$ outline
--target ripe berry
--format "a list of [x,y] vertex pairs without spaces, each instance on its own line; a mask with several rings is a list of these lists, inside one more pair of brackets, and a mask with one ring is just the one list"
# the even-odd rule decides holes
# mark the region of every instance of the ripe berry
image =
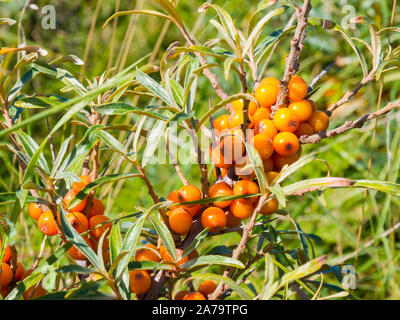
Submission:
[[17,282],[21,280],[23,275],[25,271],[24,267],[23,266],[20,262],[17,262],[17,267],[15,271],[14,278],[15,281]]
[[[158,252],[157,248],[153,245],[149,244],[147,244],[144,246],[148,248],[142,248],[137,251],[136,250],[135,259],[137,261],[148,261],[159,262],[161,261],[161,257],[160,256],[157,252]],[[151,249],[146,249],[149,248]]]
[[262,78],[261,84],[264,84],[269,83],[274,85],[278,87],[279,87],[280,83],[281,82],[277,79],[273,77],[267,77],[263,79]]
[[253,115],[251,120],[256,126],[264,119],[270,119],[270,111],[266,108],[258,108]]
[[264,172],[272,171],[274,168],[274,163],[272,159],[273,158],[269,158],[265,160],[264,159],[263,164]]
[[38,225],[39,229],[43,234],[51,236],[58,234],[58,230],[57,225],[52,212],[51,210],[47,210],[39,217],[38,221]]
[[306,96],[308,89],[308,87],[306,83],[300,76],[294,75],[290,80],[288,86],[288,96],[291,101],[294,102],[302,100]]
[[[2,262],[7,263],[11,260],[12,256],[11,248],[7,245],[6,245],[4,249],[3,259]],[[2,243],[0,239],[0,251],[2,248]]]
[[286,156],[292,155],[292,154],[296,153],[299,148],[299,141],[296,135],[290,132],[280,132],[274,137],[273,142],[273,146],[275,151],[281,155]]
[[297,152],[288,156],[283,156],[277,153],[273,155],[274,168],[279,171],[283,168],[286,164],[289,165],[295,162],[299,159],[299,155]]
[[198,291],[206,297],[210,294],[214,292],[217,287],[217,286],[214,281],[209,280],[205,280],[199,285],[198,290]]
[[178,292],[177,292],[174,297],[174,300],[183,300],[184,296],[188,294],[190,292],[187,290],[183,290]]
[[227,121],[228,127],[230,129],[234,128],[239,127],[243,124],[243,114],[241,111],[237,111],[230,115],[230,116]]
[[251,143],[258,152],[262,160],[266,160],[266,159],[270,158],[274,151],[274,150],[270,136],[266,134],[261,133],[254,136]]
[[[232,189],[227,183],[223,182],[220,182],[215,184],[210,188],[209,193],[210,197],[212,198],[216,197],[229,196],[233,195],[233,191]],[[226,201],[222,201],[214,202],[214,205],[221,208],[225,208],[229,206],[232,202],[232,200],[228,200]]]
[[23,293],[23,296],[24,300],[36,299],[47,294],[47,292],[40,283],[38,285],[34,285],[28,289]]
[[278,210],[279,204],[277,199],[275,198],[274,198],[265,202],[262,207],[260,211],[261,214],[264,215],[268,215],[273,213],[277,211],[275,210]]
[[255,128],[255,133],[257,134],[262,133],[266,134],[272,139],[278,133],[278,129],[275,126],[274,121],[273,121],[269,119],[262,119]]
[[279,89],[279,88],[276,84],[270,83],[264,83],[259,86],[254,93],[254,96],[262,108],[268,108],[275,104],[277,100]]
[[316,102],[314,100],[310,99],[307,100],[310,102],[310,103],[312,107],[313,112],[317,111],[317,107],[318,109]]
[[316,133],[327,130],[327,129],[329,125],[329,119],[326,113],[321,111],[317,111],[313,112],[308,122]]
[[252,117],[254,114],[259,108],[257,104],[252,100],[250,102],[249,100],[248,111],[249,119],[252,120]]
[[239,162],[235,163],[235,174],[241,178],[242,179],[252,179],[256,176],[253,168],[251,165],[251,161],[249,155],[245,155]]
[[232,163],[236,161],[242,157],[245,151],[245,146],[243,142],[239,137],[231,135],[232,136],[225,136],[220,144],[220,149],[224,156],[225,161]]
[[215,166],[221,168],[228,168],[233,164],[232,159],[225,159],[224,154],[221,152],[220,145],[219,145],[215,147],[212,152],[212,160]]
[[0,287],[2,286],[6,286],[11,282],[13,278],[13,274],[12,270],[9,265],[5,263],[1,263],[0,283]]
[[226,227],[230,227],[230,228],[234,227],[238,227],[241,223],[241,219],[233,215],[230,210],[228,210],[225,215],[226,215]]
[[40,216],[43,212],[42,208],[36,203],[30,203],[28,207],[28,212],[31,217],[35,220],[37,221],[38,220]]
[[249,218],[252,214],[254,210],[254,206],[252,204],[248,203],[239,202],[238,200],[234,200],[229,209],[231,213],[231,214],[240,219],[245,219]]
[[88,220],[85,215],[79,212],[70,212],[66,217],[69,223],[73,226],[76,231],[80,234],[84,232],[88,229],[88,224],[89,224]]
[[103,215],[104,213],[104,206],[102,202],[98,199],[94,198],[93,200],[92,198],[92,205],[88,213],[88,217],[89,219],[94,216],[97,215]]
[[228,129],[228,123],[229,115],[227,114],[220,116],[214,120],[214,124],[213,122],[214,128],[216,131],[217,129],[219,133],[220,132],[225,129]]
[[301,101],[291,103],[288,108],[295,112],[300,120],[301,121],[307,121],[311,116],[312,112],[313,112],[311,103],[309,101],[305,100],[301,100]]
[[307,136],[312,135],[314,134],[314,130],[309,123],[303,122],[302,122],[299,127],[294,133],[297,137],[300,137],[304,135]]
[[[72,259],[77,260],[81,260],[79,261],[85,260],[87,259],[85,255],[75,246],[72,246],[68,251],[68,253]],[[90,241],[87,236],[84,236],[83,238],[87,244],[88,246],[92,247],[93,244]],[[97,247],[95,251],[96,253],[97,249]]]
[[279,173],[275,171],[267,171],[269,172],[265,172],[268,183],[268,184],[272,184],[272,183],[278,175]]
[[192,185],[185,185],[178,190],[178,196],[180,201],[178,202],[187,202],[200,200],[202,196],[201,193],[201,191],[196,186]]
[[169,224],[171,228],[175,233],[180,234],[187,234],[189,231],[192,225],[192,217],[188,211],[181,207],[173,210],[172,211],[169,217]]
[[206,299],[202,293],[198,292],[193,292],[186,294],[183,299],[184,300],[206,300]]
[[79,191],[74,189],[72,189],[68,191],[63,200],[64,204],[64,208],[70,210],[68,211],[81,212],[86,208],[87,201],[87,197],[85,198],[75,206],[71,208],[68,209],[69,204],[74,197],[79,193]]
[[239,111],[239,112],[243,110],[244,104],[243,99],[240,99],[236,100],[232,102],[232,106],[235,111]]
[[192,217],[193,218],[197,217],[201,212],[202,208],[201,204],[198,204],[190,206],[188,205],[182,206],[185,210],[189,212]]
[[202,213],[201,218],[201,222],[203,227],[205,228],[209,228],[210,232],[217,232],[221,230],[225,227],[226,223],[226,219],[224,211],[222,209],[215,207],[209,207]]
[[151,278],[148,272],[144,270],[133,270],[129,272],[130,284],[130,289],[133,293],[138,294],[142,294],[146,293],[149,289],[151,285]]
[[105,223],[111,220],[107,217],[103,215],[96,215],[89,219],[89,222],[88,229],[92,229],[90,231],[90,235],[96,239],[100,239],[103,233],[107,232],[108,233],[112,227],[112,223]]
[[[238,181],[235,185],[233,189],[233,194],[236,195],[242,195],[255,194],[259,193],[259,189],[257,184],[255,182],[245,179]],[[254,197],[239,199],[237,200],[238,202],[251,204],[255,202],[260,197],[258,196],[252,196]]]
[[293,132],[298,128],[300,124],[300,120],[296,113],[290,109],[288,108],[281,108],[275,113],[273,121],[276,128],[280,131],[289,132]]
[[83,189],[85,186],[91,182],[91,179],[89,175],[84,175],[80,176],[80,182],[74,182],[72,186],[72,189],[76,190],[74,191],[79,191]]
[[[176,249],[176,259],[177,263],[176,263],[178,267],[189,261],[189,256],[185,256],[183,259],[182,256],[183,250],[179,249]],[[164,253],[162,256],[162,261],[166,261],[172,263],[174,263],[174,261],[172,257],[168,251],[166,249]],[[178,268],[179,272],[181,269]]]
[[[180,201],[179,196],[179,192],[176,190],[173,191],[168,195],[167,200],[170,201],[174,202],[175,203],[179,203]],[[172,210],[177,208],[180,206],[170,206],[169,208]]]

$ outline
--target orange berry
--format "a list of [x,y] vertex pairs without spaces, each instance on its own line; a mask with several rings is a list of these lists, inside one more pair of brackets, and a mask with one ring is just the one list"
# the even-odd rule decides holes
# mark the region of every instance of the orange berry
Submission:
[[200,213],[202,209],[202,205],[200,204],[195,204],[197,205],[189,206],[181,206],[187,211],[188,211],[193,218],[197,217]]
[[306,96],[308,89],[308,87],[306,83],[300,76],[294,75],[290,80],[288,86],[288,95],[289,99],[293,102],[296,102],[302,100]]
[[79,193],[79,191],[74,189],[72,189],[68,191],[63,200],[64,202],[64,208],[70,210],[68,211],[81,212],[86,208],[87,201],[87,197],[85,198],[75,206],[72,208],[70,208],[68,209],[69,204],[74,197]]
[[262,207],[260,211],[261,214],[264,215],[268,215],[273,213],[277,211],[279,206],[279,203],[276,197],[265,202]]
[[275,171],[267,171],[269,172],[265,172],[268,183],[269,184],[271,184],[275,179],[278,175],[279,173]]
[[90,235],[96,239],[100,239],[103,233],[107,232],[108,233],[112,227],[112,223],[105,223],[110,220],[109,218],[103,215],[97,215],[90,218],[89,221],[88,229],[92,229],[90,231]]
[[255,131],[256,134],[263,133],[268,135],[271,139],[278,133],[278,130],[275,126],[274,121],[273,121],[269,119],[262,119],[258,124],[258,126],[256,126]]
[[210,207],[203,211],[203,212],[201,216],[201,222],[203,227],[205,228],[209,228],[210,232],[217,232],[221,230],[225,227],[226,223],[226,219],[224,211],[222,209],[215,207]]
[[230,129],[234,128],[239,127],[243,124],[243,113],[239,111],[238,111],[231,114],[227,121],[228,127]]
[[260,84],[260,86],[255,90],[254,95],[260,106],[260,107],[264,108],[268,108],[275,104],[277,100],[279,89],[279,88],[276,84],[270,83],[263,83],[265,84]]
[[264,172],[272,171],[274,168],[274,163],[272,159],[273,158],[269,158],[263,161]]
[[241,178],[242,179],[249,179],[249,180],[255,177],[256,176],[253,168],[251,165],[251,161],[249,156],[247,155],[243,157],[239,162],[235,163],[235,174]]
[[233,164],[231,158],[229,161],[225,159],[224,155],[221,151],[219,144],[218,146],[213,149],[212,154],[212,160],[215,166],[221,168],[228,168]]
[[303,100],[299,101],[290,103],[288,108],[295,112],[300,120],[301,121],[307,121],[311,116],[312,112],[313,112],[311,103],[309,101],[305,100]]
[[[179,192],[176,190],[173,191],[168,195],[167,200],[170,201],[174,202],[175,203],[179,203],[180,201],[179,196]],[[172,210],[178,208],[178,206],[170,206],[169,208]]]
[[[4,249],[3,259],[2,262],[7,263],[11,260],[12,256],[11,248],[7,245],[6,245]],[[2,248],[2,243],[0,240],[0,251]]]
[[13,274],[12,270],[8,264],[4,263],[1,264],[0,283],[0,287],[2,286],[6,286],[11,282],[13,278]]
[[153,245],[149,244],[147,244],[144,246],[151,249],[142,248],[137,251],[136,250],[135,259],[137,261],[148,261],[159,262],[161,261],[161,257],[160,256],[157,252],[158,252],[157,248]]
[[228,210],[225,215],[226,215],[226,227],[238,227],[241,223],[241,219],[232,214],[230,210]]
[[198,290],[198,291],[206,297],[210,294],[214,292],[217,287],[217,286],[214,281],[209,280],[205,280],[199,285]]
[[[85,255],[75,246],[72,246],[68,251],[68,253],[72,259],[77,260],[85,260],[87,259]],[[89,247],[94,247],[93,243],[91,242],[90,241],[87,236],[84,236],[83,238]],[[96,252],[97,252],[97,248],[91,248]]]
[[220,144],[220,149],[223,154],[225,160],[231,163],[235,162],[236,161],[242,157],[245,151],[245,146],[243,142],[239,137],[232,135],[230,136],[225,136]]
[[14,276],[14,280],[18,282],[19,281],[21,280],[23,275],[25,271],[24,267],[23,266],[20,262],[17,262],[17,268],[16,268]]
[[327,130],[329,125],[329,118],[325,112],[320,111],[316,111],[314,112],[313,112],[308,122],[316,133]]
[[92,200],[92,205],[88,213],[88,217],[89,219],[94,216],[97,215],[103,215],[104,213],[104,206],[101,200],[95,198],[93,199]]
[[[256,183],[252,181],[247,179],[243,179],[243,180],[238,181],[235,185],[233,189],[233,194],[236,195],[242,195],[255,194],[259,193],[259,189],[257,184]],[[260,196],[255,196],[248,198],[239,199],[236,201],[243,203],[247,203],[251,204],[255,202],[256,202],[259,197]]]
[[274,168],[279,171],[282,170],[282,169],[286,164],[289,165],[295,162],[299,159],[299,154],[297,153],[292,154],[288,156],[283,156],[277,153],[273,155]]
[[175,233],[180,234],[187,234],[189,231],[192,225],[192,217],[188,211],[181,207],[173,210],[172,211],[169,217],[169,224],[171,228]]
[[244,203],[237,200],[234,200],[229,209],[231,214],[236,217],[240,219],[245,219],[249,218],[252,214],[254,210],[254,206],[250,203]]
[[257,126],[263,119],[270,119],[270,111],[266,108],[258,108],[252,116],[252,117],[251,121]]
[[220,132],[225,129],[228,129],[228,120],[230,115],[228,114],[224,114],[226,115],[219,116],[219,117],[215,119],[213,124],[214,126],[214,130],[218,130],[218,132]]
[[201,191],[196,186],[192,185],[185,185],[178,190],[179,194],[179,202],[187,202],[200,200],[202,198]]
[[310,99],[307,100],[310,102],[310,103],[312,107],[313,112],[317,111],[318,108],[316,102],[314,100]]
[[178,292],[177,292],[174,297],[174,300],[183,300],[184,296],[188,294],[190,292],[187,290],[183,290]]
[[151,278],[148,272],[144,270],[133,270],[129,272],[130,284],[130,289],[133,293],[138,294],[142,294],[146,293],[149,289],[151,285]]
[[[232,189],[227,183],[223,182],[219,182],[215,184],[209,189],[209,194],[211,198],[216,197],[229,196],[233,195],[233,191]],[[214,202],[214,205],[221,208],[225,208],[229,206],[231,204],[232,200],[227,200],[229,201],[222,201]]]
[[84,232],[88,229],[88,221],[87,217],[83,214],[79,212],[72,212],[68,214],[67,213],[66,219],[67,217],[68,222],[73,226],[76,231],[80,234]]
[[51,236],[58,234],[58,228],[52,212],[51,210],[47,210],[39,217],[38,221],[38,225],[39,229],[43,234]]
[[193,292],[186,294],[183,299],[184,300],[206,300],[206,299],[202,293],[198,292]]
[[28,207],[28,212],[31,217],[35,220],[37,221],[38,220],[40,216],[43,212],[42,208],[36,203],[30,203]]
[[254,114],[259,108],[257,104],[252,100],[249,101],[248,110],[249,118],[251,121],[253,114],[254,116]]
[[244,106],[244,102],[243,99],[239,99],[237,100],[236,100],[232,102],[232,106],[235,111],[242,111]]
[[314,131],[310,124],[306,123],[307,122],[302,122],[299,127],[294,133],[297,137],[300,137],[304,135],[306,136],[313,135],[314,133]]
[[254,136],[251,143],[258,152],[262,160],[265,160],[269,158],[273,154],[274,150],[272,143],[272,140],[269,135],[261,133]]
[[289,132],[293,132],[298,128],[300,124],[300,120],[296,113],[292,110],[288,108],[281,108],[275,113],[273,121],[276,128],[280,131]]
[[[183,259],[182,256],[183,250],[179,249],[176,249],[176,257],[177,265],[178,267],[185,263],[189,261],[189,256],[185,256]],[[164,253],[162,256],[162,260],[165,261],[172,263],[174,263],[174,261],[172,257],[168,251],[166,249]],[[178,268],[178,270],[182,270],[180,269]]]
[[262,78],[261,84],[264,84],[269,83],[274,85],[278,87],[279,87],[280,83],[281,82],[277,79],[273,77],[267,77],[263,79]]
[[290,132],[280,132],[274,137],[273,142],[273,146],[275,151],[281,155],[286,156],[292,155],[292,154],[296,153],[300,146],[299,141],[296,135]]
[[11,291],[8,287],[9,286],[2,286],[4,287],[0,287],[0,295],[1,295],[3,299],[5,299]]
[[40,283],[38,285],[34,285],[28,289],[23,293],[23,296],[24,300],[28,300],[37,298],[43,296],[47,294],[47,292]]
[[85,186],[91,182],[91,179],[89,175],[84,175],[80,176],[80,182],[74,182],[72,186],[72,189],[76,190],[74,191],[79,191],[83,189]]

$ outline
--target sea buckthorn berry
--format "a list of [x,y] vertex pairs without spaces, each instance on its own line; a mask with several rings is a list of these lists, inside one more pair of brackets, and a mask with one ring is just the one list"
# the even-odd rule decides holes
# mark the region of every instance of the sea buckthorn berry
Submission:
[[267,77],[263,79],[262,78],[261,84],[264,84],[269,83],[274,85],[278,87],[279,87],[280,83],[280,80],[276,79],[278,78],[272,77]]
[[[184,256],[186,257],[182,258],[183,250],[179,249],[176,249],[176,257],[177,265],[178,267],[189,261],[189,256]],[[172,263],[174,263],[174,261],[172,257],[168,251],[166,249],[164,253],[162,256],[162,260],[165,261]],[[180,269],[178,268],[178,270],[182,270]]]
[[270,119],[270,111],[266,108],[258,108],[253,115],[251,120],[256,126],[264,119]]
[[262,119],[258,124],[255,129],[255,133],[257,134],[261,133],[266,134],[272,139],[278,132],[278,130],[275,125],[273,121],[269,119]]
[[217,232],[221,230],[225,227],[226,223],[226,219],[225,214],[223,210],[217,207],[210,207],[203,211],[203,212],[201,216],[201,222],[203,227],[205,228],[209,228],[210,232]]
[[[7,245],[6,245],[4,249],[3,259],[2,262],[7,263],[11,260],[12,256],[11,248]],[[2,243],[0,240],[0,251],[2,248]]]
[[13,274],[12,270],[9,265],[5,263],[1,263],[1,267],[0,282],[0,286],[5,286],[9,284],[12,280],[13,278]]
[[217,287],[217,286],[214,281],[208,280],[202,281],[198,288],[198,291],[206,297],[210,294],[214,292]]
[[107,221],[111,220],[107,217],[103,215],[96,215],[89,219],[89,224],[88,229],[92,229],[90,231],[90,235],[96,239],[100,239],[103,233],[107,232],[108,234],[113,224]]
[[230,208],[229,209],[231,214],[240,219],[245,219],[249,218],[252,214],[254,210],[254,206],[250,203],[244,203],[237,200],[234,200],[230,206]]
[[201,193],[201,191],[196,186],[192,185],[186,185],[182,187],[178,190],[179,203],[180,202],[187,202],[200,200],[202,196]]
[[317,111],[313,112],[308,122],[316,133],[327,130],[327,129],[329,125],[329,119],[326,113],[321,111]]
[[[228,170],[226,169],[228,168],[218,168],[220,169],[221,177],[225,177],[226,175]],[[213,171],[214,175],[214,178],[217,179],[216,167],[215,166]]]
[[189,231],[192,225],[192,217],[188,211],[183,208],[177,208],[172,211],[169,217],[169,224],[171,228],[175,233],[180,234],[187,234]]
[[302,122],[299,127],[294,133],[297,137],[300,137],[304,135],[306,136],[313,135],[314,133],[314,131],[310,124],[306,123],[307,122]]
[[308,89],[308,87],[306,83],[300,76],[294,75],[290,80],[288,86],[288,95],[289,99],[293,102],[296,102],[304,99],[307,93]]
[[249,179],[247,180],[253,179],[256,175],[253,168],[251,164],[251,161],[249,155],[246,155],[239,161],[235,163],[235,174],[241,178],[242,179]]
[[[179,191],[175,190],[173,191],[168,195],[167,200],[170,201],[175,202],[173,203],[178,203],[180,202],[179,195]],[[178,206],[172,206],[172,204],[169,208],[172,210],[178,208]]]
[[221,151],[220,146],[218,145],[213,149],[212,156],[212,160],[215,166],[221,168],[228,168],[233,165],[232,159],[225,159],[224,155]]
[[282,169],[286,164],[289,165],[295,162],[299,159],[299,154],[297,153],[287,156],[283,156],[277,153],[273,155],[274,168],[279,171],[282,170]]
[[58,234],[58,230],[57,226],[56,221],[51,210],[47,210],[39,217],[38,221],[38,225],[39,229],[42,233],[46,235],[51,236]]
[[225,136],[222,141],[220,145],[221,152],[223,153],[224,157],[224,159],[232,163],[242,157],[245,151],[245,146],[241,138],[231,135],[233,136]]
[[228,127],[230,129],[234,128],[239,127],[243,124],[243,113],[239,111],[237,111],[230,115],[230,116],[227,121]]
[[88,225],[89,223],[87,217],[83,214],[79,212],[72,212],[68,214],[67,213],[66,219],[67,217],[68,222],[73,226],[76,231],[80,234],[84,232],[88,229]]
[[264,159],[263,164],[264,172],[272,171],[274,168],[274,163],[272,158],[269,158],[265,160]]
[[31,217],[35,220],[37,221],[42,213],[44,212],[40,206],[36,203],[30,203],[28,207],[28,212]]
[[237,100],[236,100],[232,102],[232,106],[235,111],[242,111],[244,106],[244,102],[243,99],[239,99]]
[[279,206],[279,203],[276,197],[265,202],[262,207],[260,211],[261,214],[264,215],[268,215],[273,213],[277,211]]
[[202,293],[198,292],[193,292],[186,294],[183,299],[184,300],[206,300],[206,299]]
[[254,147],[258,152],[262,160],[266,160],[266,159],[270,158],[274,151],[274,146],[273,148],[272,140],[269,135],[262,133],[255,135],[253,139],[252,140],[252,144]]
[[151,278],[148,272],[144,270],[133,270],[129,272],[130,284],[130,289],[133,293],[138,294],[142,294],[146,293],[149,289],[151,285]]
[[[150,244],[146,244],[145,247],[147,248],[142,248],[137,251],[136,250],[135,259],[137,261],[147,261],[160,262],[161,260],[161,258],[156,247],[155,246]],[[151,249],[146,249],[149,248]]]
[[251,121],[251,118],[254,114],[259,108],[257,104],[252,100],[249,101],[248,110],[249,118]]
[[260,107],[265,108],[269,108],[276,103],[278,95],[279,90],[278,86],[272,83],[263,83],[265,84],[260,84],[260,86],[255,90],[254,95],[260,106]]
[[230,115],[229,114],[225,114],[220,116],[215,119],[213,125],[214,125],[214,129],[219,131],[220,132],[225,129],[228,129],[228,120]]
[[[232,189],[227,183],[223,182],[219,182],[215,184],[209,189],[209,194],[211,198],[218,197],[226,196],[230,196],[234,194]],[[214,202],[214,205],[221,208],[225,208],[229,206],[232,202],[232,200],[228,200],[226,201],[222,201]]]
[[275,171],[267,171],[269,172],[265,172],[268,183],[268,184],[272,184],[272,183],[278,175],[279,173]]
[[174,300],[183,300],[184,296],[188,294],[190,292],[187,290],[183,290],[178,292],[177,292],[174,297]]
[[92,205],[90,209],[89,208],[88,217],[89,219],[94,216],[99,215],[103,215],[104,213],[104,206],[101,200],[95,198],[93,199],[92,200]]
[[23,297],[25,301],[26,300],[35,299],[43,296],[47,294],[47,291],[43,288],[42,284],[39,283],[38,285],[34,285],[28,289],[23,293]]
[[20,262],[17,262],[17,267],[15,271],[14,278],[15,281],[17,282],[21,280],[23,275],[25,271],[24,267],[23,266]]
[[193,218],[197,217],[201,212],[202,211],[202,207],[201,204],[197,204],[192,206],[186,205],[188,206],[182,206],[185,210],[189,212],[192,217]]
[[313,112],[317,111],[318,108],[316,102],[314,100],[310,99],[307,100],[310,102],[310,103],[312,107]]
[[292,155],[292,154],[296,153],[299,148],[299,141],[296,135],[290,132],[280,132],[274,137],[273,142],[274,151],[281,155],[286,156]]
[[309,101],[305,100],[303,100],[299,101],[290,103],[288,108],[295,112],[300,120],[301,121],[307,121],[311,116],[312,112],[313,112],[311,103]]
[[241,223],[241,219],[233,215],[230,210],[228,210],[225,215],[226,215],[226,227],[231,227],[229,228],[238,227]]
[[[81,260],[79,261],[85,260],[87,259],[85,255],[75,246],[72,246],[68,251],[69,256],[73,259],[76,260]],[[89,237],[85,236],[83,238],[87,244],[87,245],[93,249],[94,245],[93,244],[88,238]],[[97,248],[95,248],[94,251],[97,252]]]
[[[259,189],[257,184],[254,182],[247,179],[243,179],[243,180],[238,181],[235,185],[233,189],[233,194],[236,195],[242,195],[255,194],[259,193]],[[256,202],[259,197],[260,196],[254,196],[252,197],[240,199],[236,200],[242,203],[247,203],[251,204],[255,202]]]
[[74,191],[79,191],[83,189],[85,186],[91,182],[91,179],[89,175],[84,175],[80,176],[80,182],[74,182],[72,186],[72,189],[76,190]]
[[0,294],[4,300],[7,296],[8,296],[11,291],[8,287],[9,286],[2,286],[4,287],[0,287]]
[[281,108],[275,113],[273,121],[275,126],[279,131],[286,132],[294,132],[298,128],[300,124],[300,120],[296,113],[290,109],[288,108]]
[[85,198],[75,206],[71,208],[68,209],[69,204],[71,201],[79,192],[80,191],[72,189],[68,191],[63,200],[64,202],[64,207],[70,211],[78,212],[82,212],[86,207],[87,201],[87,197]]

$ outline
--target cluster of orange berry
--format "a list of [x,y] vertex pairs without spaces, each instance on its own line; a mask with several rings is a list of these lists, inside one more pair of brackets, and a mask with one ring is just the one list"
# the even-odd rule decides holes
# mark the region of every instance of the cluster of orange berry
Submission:
[[[73,207],[69,209],[66,217],[69,222],[80,235],[88,230],[90,232],[83,237],[87,244],[95,251],[97,251],[98,241],[104,232],[109,232],[111,228],[111,223],[106,223],[110,219],[104,215],[104,206],[99,199],[94,198],[90,201],[87,197]],[[39,230],[44,234],[49,236],[53,236],[59,233],[58,225],[61,224],[59,213],[57,211],[57,223],[51,210],[45,209],[37,203],[30,203],[28,209],[30,216],[37,221]],[[67,192],[63,200],[63,205],[66,210],[70,202],[91,180],[88,175],[82,175],[79,182],[74,182],[71,189]],[[86,260],[85,255],[75,247],[71,247],[68,252],[72,259],[77,260]],[[108,240],[103,241],[103,252],[105,260],[109,259],[108,246]],[[90,207],[88,206],[89,201],[91,204]]]
[[217,287],[216,283],[210,280],[206,280],[202,282],[199,284],[197,291],[191,292],[187,290],[182,290],[176,293],[174,297],[174,300],[207,300],[208,296],[208,295],[213,293]]

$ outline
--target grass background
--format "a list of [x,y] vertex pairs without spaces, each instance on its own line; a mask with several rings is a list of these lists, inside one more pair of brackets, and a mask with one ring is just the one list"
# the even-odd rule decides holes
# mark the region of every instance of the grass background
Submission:
[[[84,75],[91,80],[111,67],[123,68],[151,52],[151,64],[157,65],[168,46],[175,41],[185,42],[175,27],[153,16],[130,16],[120,17],[114,31],[112,24],[103,29],[103,24],[119,5],[119,10],[131,10],[136,8],[157,9],[151,1],[36,1],[38,10],[28,7],[21,16],[25,1],[0,2],[0,16],[18,20],[24,32],[26,45],[38,45],[49,51],[49,55],[40,59],[47,62],[60,55],[73,54],[83,59],[87,53]],[[358,276],[355,295],[364,299],[400,299],[399,234],[398,230],[400,199],[386,194],[356,189],[336,189],[290,199],[287,209],[306,232],[318,235],[323,242],[315,246],[317,256],[327,253],[329,262],[356,264]],[[313,162],[292,177],[292,181],[313,177],[334,176],[358,179],[386,180],[399,183],[400,155],[400,113],[396,112],[384,119],[370,123],[360,130],[354,130],[334,138],[324,140],[318,144],[303,146],[303,155],[316,150],[325,162]],[[361,69],[351,48],[336,33],[308,28],[299,74],[308,82],[338,55],[338,64],[323,78],[315,99],[321,111],[354,87],[362,77]],[[380,27],[389,26],[392,12],[392,1],[348,1],[312,1],[313,9],[310,15],[332,20],[344,27],[353,15],[365,15]],[[134,212],[136,207],[148,207],[152,204],[144,184],[138,180],[131,179],[99,190],[98,195],[105,202],[108,216],[115,217],[124,212]],[[362,89],[353,100],[334,113],[330,128],[378,108],[379,83],[373,83]],[[178,9],[186,25],[200,43],[216,37],[216,31],[208,21],[216,15],[211,11],[200,15],[197,11],[202,1],[180,0]],[[25,211],[18,225],[18,238],[19,258],[27,265],[31,265],[38,253],[43,236]],[[158,195],[165,197],[181,185],[172,165],[157,165],[147,167],[147,173]],[[15,191],[18,184],[19,175],[16,158],[0,150],[0,192]],[[258,1],[217,0],[212,2],[227,9],[240,27],[245,27],[251,12],[255,11]],[[27,94],[59,94],[69,98],[72,94],[60,92],[60,82],[41,75],[22,90]],[[290,45],[288,37],[280,43],[273,55],[264,76],[282,77]],[[208,98],[215,104],[220,100],[205,77],[200,77],[195,105],[197,116],[208,110]],[[399,97],[400,72],[394,70],[383,77],[381,106]],[[0,46],[12,47],[21,43],[22,35],[18,36],[18,24],[0,27]],[[225,91],[232,95],[240,91],[240,82],[232,72],[227,82],[223,76],[223,68],[214,69]],[[73,132],[75,142],[82,138],[84,129],[68,124],[53,137],[56,147]],[[43,30],[41,8],[52,4],[56,10],[56,30]],[[199,250],[206,252],[216,245],[237,243],[239,235],[216,236]],[[266,35],[285,25],[290,16],[289,12],[273,19],[262,33]],[[192,184],[199,185],[200,173],[196,166],[182,166],[183,173]],[[28,132],[40,143],[47,133],[45,122],[28,128]],[[352,36],[367,40],[369,36],[367,25],[357,25],[356,29],[346,29]],[[273,224],[278,230],[287,230],[292,228],[287,221],[277,220]],[[62,66],[78,77],[82,70],[80,66],[66,64]],[[284,237],[285,248],[296,248],[296,237]],[[104,166],[111,160],[107,150],[100,152],[100,163]],[[136,117],[123,116],[108,121],[134,123]],[[368,244],[367,250],[362,248],[357,262],[354,258],[354,252],[359,244]],[[257,281],[264,276],[263,266],[260,262],[259,269],[251,279]],[[140,107],[147,106],[147,99],[129,100]],[[363,215],[361,241],[356,240],[361,217]],[[37,111],[25,109],[21,118],[29,117]],[[52,238],[46,250],[50,253],[57,244]],[[399,45],[399,35],[391,34],[392,43]],[[123,162],[119,171],[129,172],[131,168]],[[113,135],[123,141],[126,136],[117,132]],[[2,206],[1,211],[7,214],[12,208]],[[393,25],[398,26],[400,19],[396,14]],[[50,120],[50,125],[58,121],[55,117]],[[50,149],[44,152],[50,160]],[[384,231],[396,229],[381,237]],[[358,45],[366,55],[365,47]],[[89,30],[94,22],[93,34]],[[160,80],[156,72],[153,78]]]

